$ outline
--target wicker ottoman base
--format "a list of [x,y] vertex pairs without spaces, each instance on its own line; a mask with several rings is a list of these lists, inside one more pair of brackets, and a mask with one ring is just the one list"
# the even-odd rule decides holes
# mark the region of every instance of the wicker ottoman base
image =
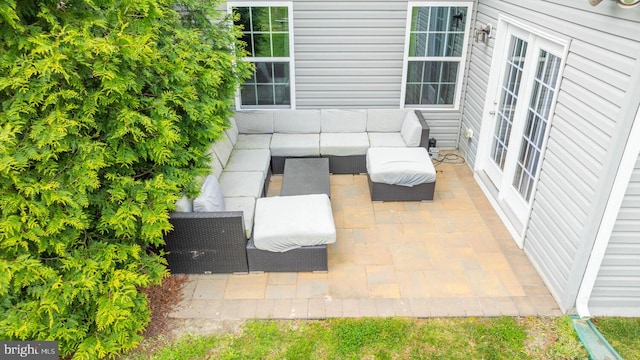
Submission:
[[372,201],[432,201],[434,197],[435,186],[435,182],[416,185],[411,187],[396,185],[372,182],[368,175],[369,188]]
[[285,252],[274,252],[257,249],[251,239],[246,246],[249,269],[250,272],[291,272],[310,271],[325,272],[328,270],[327,259],[327,245],[308,246],[302,247]]

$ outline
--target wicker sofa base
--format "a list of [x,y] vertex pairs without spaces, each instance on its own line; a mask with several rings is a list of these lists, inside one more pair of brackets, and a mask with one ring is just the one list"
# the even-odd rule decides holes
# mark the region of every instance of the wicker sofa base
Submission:
[[[329,172],[333,174],[363,174],[367,172],[366,165],[366,155],[352,155],[348,156],[320,156],[329,159]],[[288,157],[275,156],[271,156],[271,170],[273,174],[283,174],[285,161]],[[315,157],[307,157],[311,159]]]
[[434,197],[435,187],[435,182],[416,185],[412,187],[380,183],[372,182],[370,177],[367,175],[372,202],[373,201],[432,201]]
[[[274,174],[278,174],[280,175],[284,173],[285,160],[288,158],[298,158],[296,157],[271,156],[271,172]],[[311,157],[301,157],[304,158],[316,158],[318,157],[314,157],[310,156]]]
[[250,239],[246,247],[247,256],[250,272],[290,272],[311,271],[324,272],[328,271],[327,258],[327,245],[307,246],[281,253],[262,250],[256,248],[252,239]]
[[242,212],[227,211],[227,212],[176,213],[170,214],[170,221],[175,229],[165,235],[168,266],[171,273],[198,274],[223,273],[248,273],[248,266],[246,248],[246,239]]
[[351,155],[349,156],[323,156],[329,159],[329,172],[333,174],[361,174],[367,172],[366,163],[366,155]]

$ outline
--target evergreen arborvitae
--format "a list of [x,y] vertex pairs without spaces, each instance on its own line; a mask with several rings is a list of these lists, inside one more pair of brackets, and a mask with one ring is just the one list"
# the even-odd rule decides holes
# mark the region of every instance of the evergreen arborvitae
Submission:
[[161,248],[164,234],[171,228],[167,217],[182,192],[192,195],[198,191],[193,179],[210,171],[206,151],[228,124],[236,87],[249,70],[248,65],[237,60],[245,53],[234,47],[238,33],[223,14],[214,11],[220,4],[194,0],[0,0],[0,203],[0,339],[58,341],[62,355],[83,358],[109,357],[135,347],[150,317],[146,297],[137,289],[159,283],[167,273],[163,256],[152,248]]

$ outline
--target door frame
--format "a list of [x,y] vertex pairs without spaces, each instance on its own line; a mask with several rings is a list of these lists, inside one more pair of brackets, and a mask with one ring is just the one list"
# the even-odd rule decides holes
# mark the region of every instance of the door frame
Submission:
[[[540,176],[540,170],[543,165],[549,135],[553,122],[558,95],[561,89],[563,74],[569,49],[570,39],[556,36],[514,18],[500,14],[498,18],[498,22],[488,83],[482,115],[478,146],[474,164],[474,177],[519,247],[523,248],[536,191]],[[500,189],[495,186],[490,178],[484,171],[486,164],[490,159],[493,134],[497,118],[492,113],[497,107],[495,96],[500,90],[509,43],[510,27],[515,27],[517,33],[525,31],[530,37],[534,37],[553,44],[562,50],[557,54],[561,59],[557,88],[551,108],[547,126],[540,155],[538,173],[534,181],[529,208],[524,223],[520,223],[517,216],[500,200]],[[528,104],[530,97],[520,99]],[[520,149],[509,148],[513,151],[519,152]],[[527,46],[531,46],[530,41]]]

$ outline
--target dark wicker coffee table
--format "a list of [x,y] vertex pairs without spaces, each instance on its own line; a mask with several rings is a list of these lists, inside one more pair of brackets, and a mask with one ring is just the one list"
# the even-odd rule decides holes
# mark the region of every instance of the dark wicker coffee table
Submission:
[[282,196],[317,194],[327,194],[330,198],[329,171],[329,162],[327,158],[290,158],[285,161],[284,172],[281,193]]

